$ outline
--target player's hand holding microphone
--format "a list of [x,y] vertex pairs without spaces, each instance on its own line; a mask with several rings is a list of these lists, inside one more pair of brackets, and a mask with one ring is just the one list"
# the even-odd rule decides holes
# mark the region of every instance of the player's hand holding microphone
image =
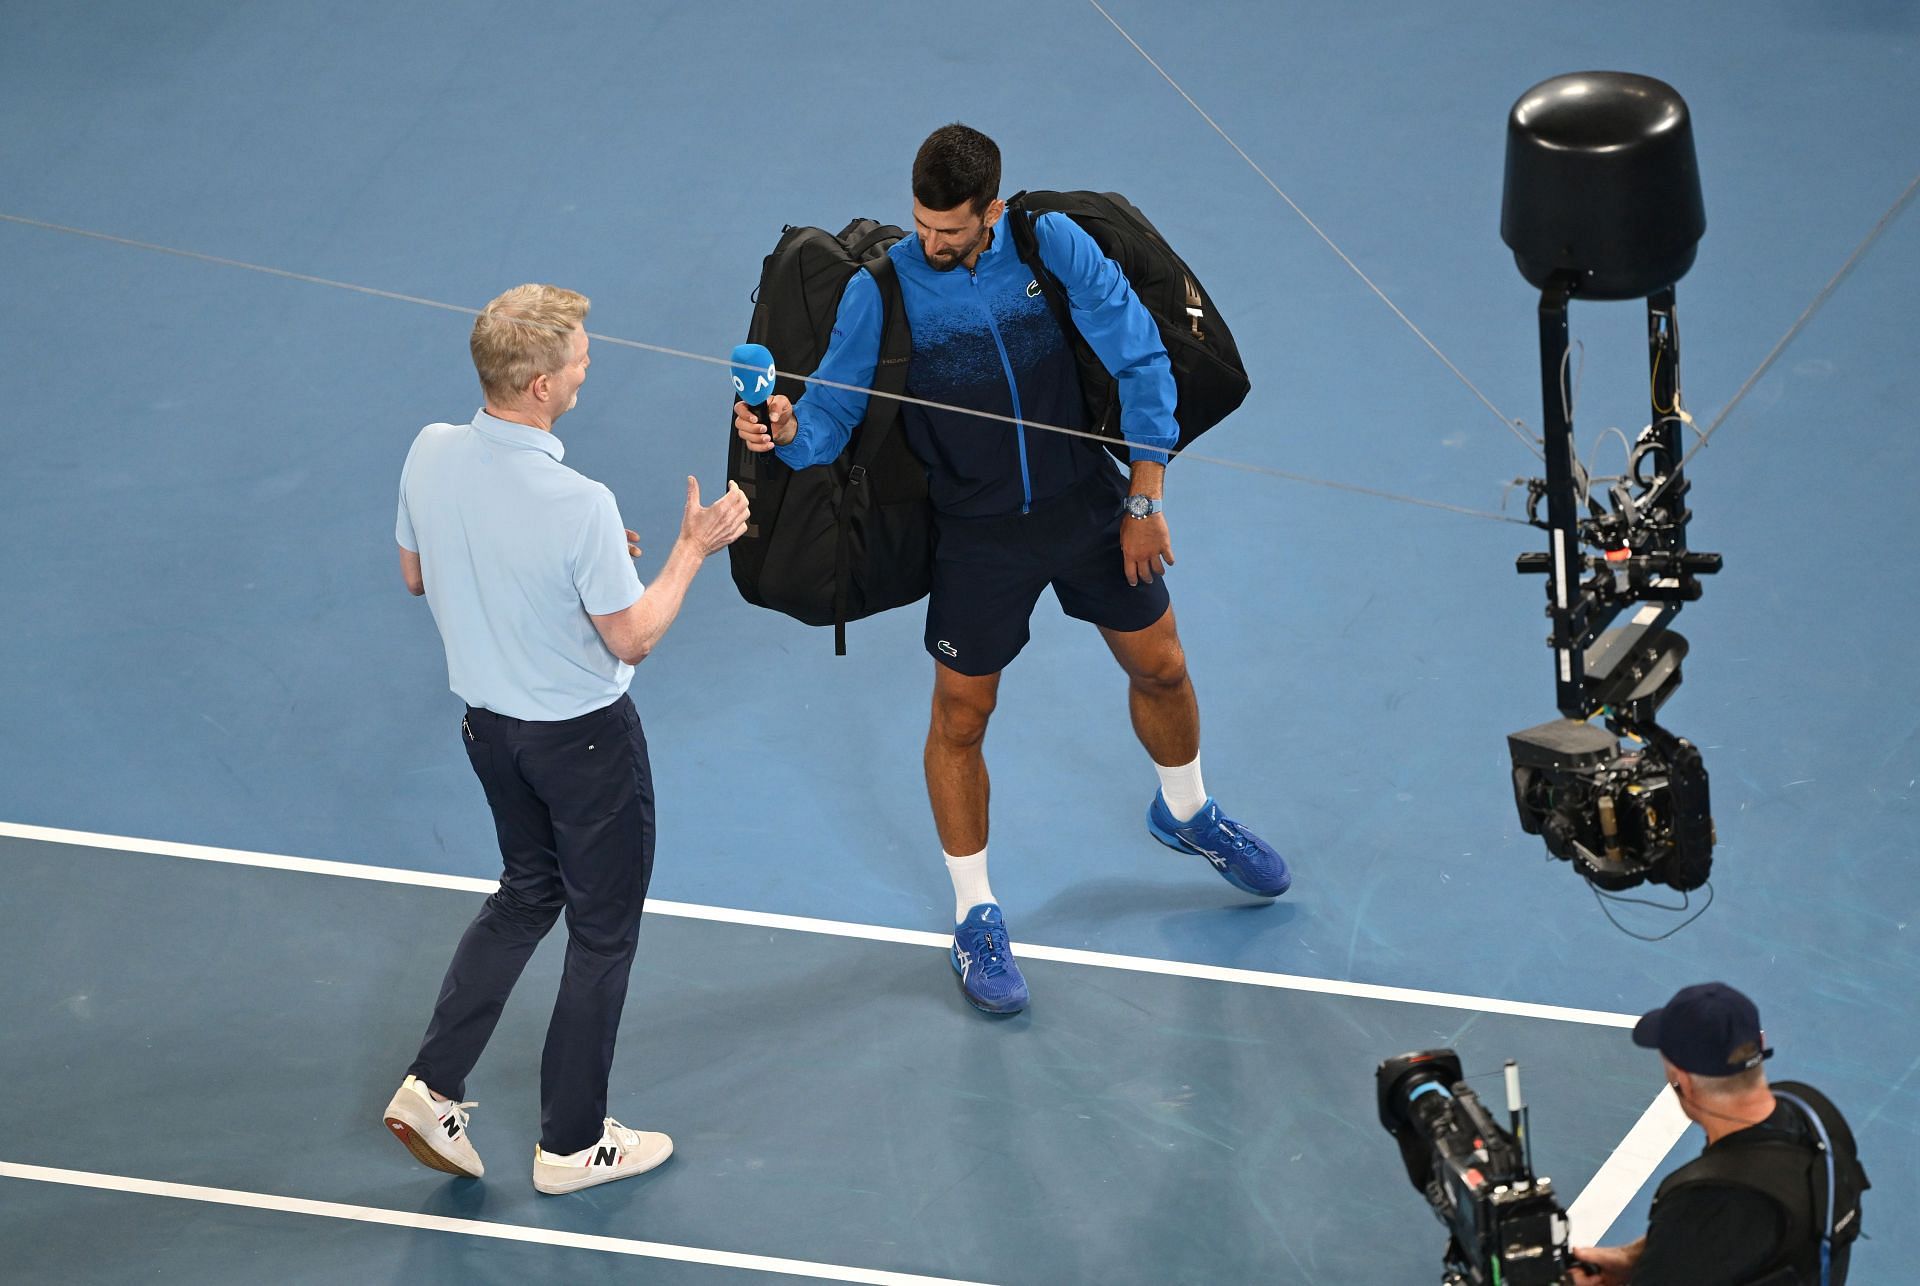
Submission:
[[786,396],[774,394],[774,359],[769,350],[760,344],[740,344],[734,349],[731,357],[734,387],[737,395],[734,423],[736,432],[750,451],[763,454],[791,441],[796,428],[791,401]]

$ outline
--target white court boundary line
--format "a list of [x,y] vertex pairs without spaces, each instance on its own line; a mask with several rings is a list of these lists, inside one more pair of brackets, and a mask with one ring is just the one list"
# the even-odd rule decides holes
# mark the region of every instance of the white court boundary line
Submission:
[[[1593,1010],[1020,943],[1014,943],[1022,956],[1062,963],[1313,993],[1399,1002],[1630,1029],[1638,1016]],[[0,837],[483,894],[497,889],[497,881],[396,868],[263,853],[0,821]],[[1689,1124],[1670,1091],[1662,1090],[1568,1210],[1577,1245],[1597,1243],[1681,1137]],[[887,927],[650,899],[647,908],[655,914],[748,926],[947,949],[950,935]],[[433,1218],[376,1211],[382,1222]],[[858,1281],[934,1281],[883,1276],[842,1279]],[[0,1174],[15,1168],[11,1164],[0,1161]],[[646,1253],[609,1246],[620,1253]],[[449,1225],[474,1221],[442,1220]]]
[[[1631,1029],[1639,1016],[1586,1009],[1117,954],[1015,942],[1021,956],[1092,967],[1282,989]],[[498,888],[495,880],[88,832],[0,821],[0,837],[485,894]],[[848,922],[651,899],[646,908],[652,914],[814,934],[948,949],[952,935]]]
[[963,1280],[842,1266],[638,1240],[323,1201],[0,1161],[1,1177],[408,1228],[610,1253],[877,1286],[988,1286]]
[[1664,1087],[1623,1141],[1614,1150],[1568,1210],[1574,1246],[1598,1245],[1621,1213],[1655,1171],[1690,1125],[1673,1090]]

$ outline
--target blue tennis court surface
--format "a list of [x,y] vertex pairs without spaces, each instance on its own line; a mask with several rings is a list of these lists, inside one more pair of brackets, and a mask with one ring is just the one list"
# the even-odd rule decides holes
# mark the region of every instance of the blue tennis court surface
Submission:
[[[1552,713],[1539,580],[1514,576],[1513,555],[1542,546],[1507,485],[1538,467],[1505,420],[1540,421],[1533,295],[1497,237],[1505,112],[1526,87],[1561,72],[1611,66],[1669,80],[1693,108],[1709,227],[1678,300],[1686,395],[1702,424],[1723,408],[1920,171],[1920,17],[1886,2],[1543,6],[1446,13],[1396,0],[1344,8],[1071,0],[831,13],[775,3],[337,4],[20,5],[0,10],[0,345],[14,377],[0,494],[0,1154],[5,1273],[27,1281],[776,1281],[812,1264],[847,1281],[1431,1282],[1442,1239],[1373,1112],[1374,1063],[1411,1047],[1455,1045],[1470,1071],[1527,1070],[1539,1167],[1578,1194],[1648,1109],[1660,1069],[1615,1026],[1514,1013],[1511,1003],[1633,1014],[1712,977],[1757,998],[1783,1075],[1823,1087],[1852,1119],[1873,1184],[1854,1281],[1890,1280],[1920,1252],[1920,1051],[1915,1028],[1920,585],[1903,559],[1916,509],[1920,224],[1896,217],[1691,466],[1692,543],[1728,559],[1678,624],[1693,648],[1663,723],[1704,747],[1719,835],[1713,908],[1664,942],[1629,939],[1514,820],[1504,736]],[[528,1185],[537,1059],[558,953],[537,956],[473,1084],[484,1182],[443,1183],[383,1136],[378,1113],[409,1059],[474,892],[138,852],[151,839],[485,881],[499,863],[429,615],[400,589],[391,534],[399,464],[420,424],[469,416],[476,402],[462,313],[521,280],[556,281],[593,297],[594,368],[562,435],[569,463],[613,488],[653,570],[671,543],[685,474],[724,485],[725,372],[618,340],[723,356],[743,334],[760,262],[784,224],[906,219],[911,151],[932,127],[958,118],[1001,143],[1007,185],[1125,191],[1182,250],[1235,328],[1256,392],[1200,449],[1170,472],[1171,586],[1203,711],[1207,785],[1294,861],[1295,889],[1259,906],[1145,835],[1154,774],[1128,730],[1123,680],[1094,633],[1043,603],[992,724],[994,888],[1031,959],[1032,1012],[996,1023],[966,1008],[939,948],[952,908],[918,768],[931,677],[916,608],[852,626],[850,647],[740,601],[716,560],[632,690],[652,743],[661,814],[654,896],[717,914],[648,916],[614,1075],[614,1114],[677,1140],[657,1174],[574,1198],[538,1200]],[[1645,422],[1644,315],[1636,305],[1577,304],[1579,449],[1611,469],[1601,430]],[[1457,379],[1140,53],[1144,49],[1472,382]],[[1382,986],[1489,999],[1487,1009],[1376,998]],[[33,826],[134,838],[128,849],[52,841]],[[871,927],[873,938],[774,925],[767,915]],[[1652,937],[1679,917],[1625,906],[1622,923]],[[1648,1183],[1612,1228],[1621,1241],[1644,1222]]]
[[[628,1009],[612,1111],[626,1119],[673,1122],[678,1152],[661,1171],[575,1201],[538,1197],[526,1182],[537,1118],[537,1048],[559,953],[542,952],[469,1087],[487,1178],[454,1184],[421,1168],[385,1135],[377,1110],[439,984],[436,957],[472,914],[474,894],[5,839],[7,868],[17,891],[1,924],[12,950],[39,966],[9,987],[0,1021],[37,1039],[10,1043],[4,1062],[6,1161],[195,1185],[923,1275],[1009,1283],[1123,1279],[1141,1269],[1169,1281],[1359,1280],[1386,1269],[1371,1229],[1407,1222],[1397,1275],[1434,1262],[1434,1230],[1410,1219],[1397,1153],[1377,1122],[1370,1071],[1380,1052],[1451,1044],[1483,1075],[1509,1056],[1526,1059],[1544,1121],[1538,1162],[1575,1192],[1645,1108],[1650,1092],[1617,1028],[1030,961],[1034,1010],[1006,1022],[955,1010],[953,976],[935,948],[654,916],[639,963],[649,984]],[[329,1272],[463,1281],[466,1259],[412,1263],[416,1233],[341,1227]],[[134,1230],[186,1216],[170,1208],[131,1215],[129,1227],[63,1245],[28,1237],[49,1273],[144,1262]],[[104,1111],[85,1068],[108,1050],[140,1085]],[[223,1211],[235,1255],[268,1244],[281,1219]],[[190,1237],[170,1264],[165,1237],[155,1267],[189,1276],[204,1247]],[[17,1228],[52,1197],[29,1186]],[[27,909],[58,899],[73,915],[53,921]],[[589,1279],[635,1271],[611,1257]]]

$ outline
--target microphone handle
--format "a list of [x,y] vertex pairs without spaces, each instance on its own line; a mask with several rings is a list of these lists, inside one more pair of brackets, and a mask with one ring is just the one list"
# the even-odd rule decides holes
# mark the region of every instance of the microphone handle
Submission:
[[[773,452],[761,453],[747,452],[747,462],[751,472],[749,476],[758,479],[764,476],[770,476],[767,460],[772,458]],[[758,404],[746,404],[750,413],[759,424],[769,427],[769,440],[772,440],[769,418],[766,401]],[[757,525],[749,534],[757,536]]]

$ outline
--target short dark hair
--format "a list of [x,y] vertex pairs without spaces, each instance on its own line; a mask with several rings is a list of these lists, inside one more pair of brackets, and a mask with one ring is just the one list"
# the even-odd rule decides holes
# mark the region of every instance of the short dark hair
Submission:
[[999,147],[987,136],[963,124],[953,123],[935,130],[923,143],[916,154],[912,174],[912,193],[915,200],[930,210],[946,211],[967,202],[978,215],[997,197],[1001,174]]

